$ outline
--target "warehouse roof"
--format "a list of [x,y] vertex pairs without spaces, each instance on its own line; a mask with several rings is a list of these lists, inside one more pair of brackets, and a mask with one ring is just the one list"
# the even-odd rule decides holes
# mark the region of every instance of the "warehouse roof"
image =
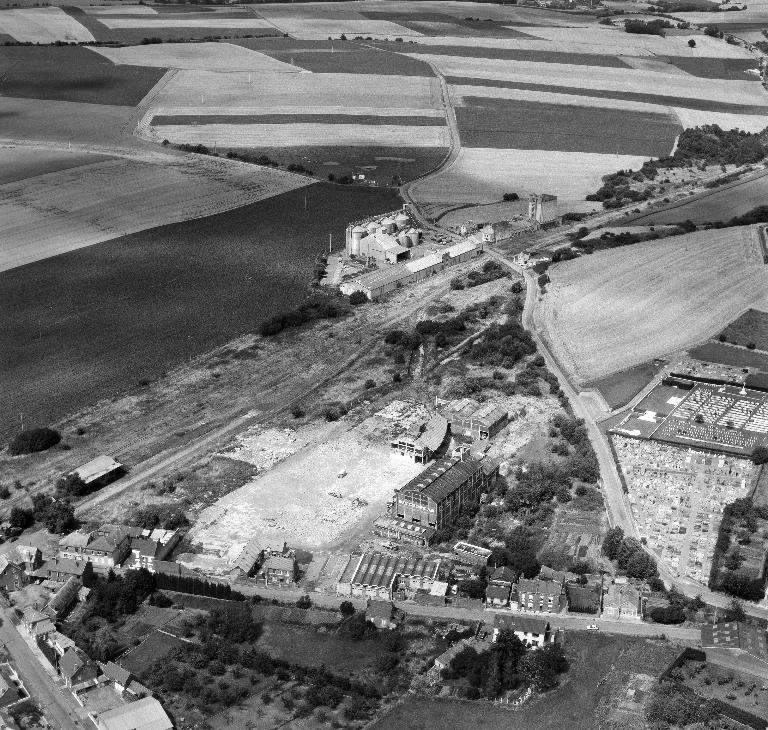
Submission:
[[442,261],[442,257],[437,254],[429,254],[423,257],[404,263],[405,266],[410,272],[415,273],[431,267],[439,265]]
[[425,448],[433,452],[437,450],[442,444],[446,436],[448,424],[446,419],[440,415],[434,415],[420,428],[419,432],[402,434],[396,438],[399,441],[409,441],[419,448]]
[[402,264],[396,264],[364,274],[357,278],[354,283],[365,288],[372,289],[407,278],[411,272]]
[[375,520],[374,525],[376,527],[396,530],[402,533],[409,533],[413,535],[417,535],[429,541],[435,534],[435,529],[430,527],[424,526],[401,519],[384,516],[380,516]]
[[173,726],[168,716],[156,698],[146,697],[118,707],[98,715],[97,719],[99,727],[109,730],[171,730]]
[[452,258],[456,257],[474,250],[478,248],[478,242],[472,238],[466,240],[451,246],[446,249],[449,254]]
[[492,426],[500,421],[508,418],[508,413],[502,408],[494,403],[487,403],[482,405],[470,398],[465,398],[458,400],[452,401],[446,408],[445,412],[451,417],[476,420],[482,424],[488,426]]
[[493,403],[486,403],[479,408],[473,415],[474,419],[478,420],[482,423],[490,426],[495,424],[501,420],[505,420],[508,418],[508,414],[505,410]]
[[123,467],[122,465],[111,457],[103,455],[100,455],[91,461],[74,470],[74,471],[82,480],[86,484],[105,476]]
[[463,460],[455,458],[437,461],[399,490],[400,493],[416,492],[430,498],[437,503],[453,492],[474,475],[480,468],[479,462],[471,458]]
[[436,577],[439,565],[439,561],[426,561],[420,558],[411,558],[374,553],[365,553],[356,560],[354,555],[340,581],[358,585],[376,586],[387,588],[391,587],[397,575],[434,578]]

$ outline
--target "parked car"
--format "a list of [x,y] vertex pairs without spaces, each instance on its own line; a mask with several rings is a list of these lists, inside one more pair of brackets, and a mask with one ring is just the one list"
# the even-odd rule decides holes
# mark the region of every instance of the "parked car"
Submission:
[[591,624],[587,626],[587,630],[594,631],[599,631],[599,627],[595,624]]

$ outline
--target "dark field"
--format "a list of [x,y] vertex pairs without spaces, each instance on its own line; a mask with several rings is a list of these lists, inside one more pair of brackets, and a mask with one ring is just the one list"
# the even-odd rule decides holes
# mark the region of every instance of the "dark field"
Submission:
[[650,361],[590,383],[587,387],[593,387],[598,389],[609,406],[614,409],[625,405],[650,382],[663,365],[660,361]]
[[761,311],[754,309],[750,309],[729,325],[720,333],[725,336],[728,342],[744,346],[753,342],[759,350],[768,350],[768,312]]
[[441,117],[427,116],[410,116],[319,114],[252,114],[248,115],[160,115],[153,117],[152,126],[195,124],[205,125],[210,124],[306,124],[310,123],[325,124],[399,125],[414,126],[445,126],[445,119]]
[[749,59],[701,58],[679,57],[672,57],[665,60],[680,69],[694,76],[705,78],[733,80],[754,80],[759,82],[759,75],[745,73],[750,69],[756,69],[756,63]]
[[432,170],[441,164],[447,153],[447,149],[419,147],[351,147],[318,146],[316,147],[262,147],[237,150],[251,156],[267,155],[271,159],[283,164],[299,163],[311,170],[319,177],[325,178],[331,173],[337,178],[354,174],[365,174],[367,180],[373,180],[378,185],[391,185],[393,176],[398,176],[403,182],[411,180]]
[[[500,21],[492,21],[488,20],[472,21],[450,15],[438,13],[398,13],[376,12],[364,12],[360,14],[370,19],[391,21],[407,28],[428,36],[437,36],[448,35],[477,37],[514,38],[534,38],[535,36],[510,28],[505,27]],[[479,16],[483,16],[481,5],[478,9]],[[518,25],[511,22],[505,22],[505,25]]]
[[62,10],[72,17],[89,31],[97,41],[119,41],[121,38],[118,31],[111,30],[98,20],[98,16],[89,15],[80,8],[75,6],[62,6]]
[[374,45],[390,50],[423,55],[442,55],[458,57],[481,58],[489,58],[499,60],[512,60],[543,63],[552,63],[619,68],[631,68],[617,56],[580,54],[564,52],[535,50],[460,46],[426,45],[417,45],[413,47],[408,44],[394,43],[378,43]]
[[689,350],[689,355],[694,358],[705,361],[740,367],[753,367],[768,370],[768,356],[761,353],[717,342],[709,342]]
[[734,181],[716,188],[710,193],[697,195],[689,200],[658,208],[637,216],[631,215],[624,220],[624,225],[643,225],[673,223],[690,220],[698,224],[723,220],[726,221],[735,216],[742,215],[763,204],[768,200],[768,174]]
[[617,683],[630,672],[642,672],[657,676],[678,652],[674,647],[633,638],[572,632],[567,635],[566,650],[571,666],[558,688],[516,710],[499,707],[483,702],[461,702],[409,697],[372,726],[372,730],[489,730],[592,730],[599,727],[609,727],[600,720],[608,710],[603,704],[610,699],[611,685]]
[[[235,44],[265,53],[275,59],[298,66],[314,73],[347,73],[396,75],[430,77],[434,75],[428,64],[402,55],[364,46],[351,42],[305,41],[281,38],[273,39],[249,39],[234,41]],[[399,50],[403,50],[403,44],[397,44]]]
[[671,151],[675,138],[682,128],[671,116],[630,111],[473,97],[465,97],[466,106],[455,108],[462,145],[469,147],[509,149],[530,149],[659,156],[667,155]]
[[30,149],[30,155],[25,159],[18,158],[14,160],[4,161],[0,169],[0,185],[26,179],[45,174],[74,168],[109,160],[115,158],[105,155],[35,150],[36,154]]
[[154,378],[176,364],[256,328],[261,321],[304,300],[316,255],[326,248],[330,232],[339,243],[347,221],[399,207],[400,199],[392,190],[320,183],[222,214],[145,231],[0,273],[0,438],[9,435],[21,410],[30,424],[47,424],[100,398],[137,386],[139,379]]
[[637,101],[666,106],[670,105],[698,110],[717,112],[727,112],[739,114],[747,114],[764,115],[768,114],[768,106],[755,106],[718,102],[705,99],[694,99],[662,95],[580,88],[552,85],[489,79],[447,76],[446,80],[449,84],[470,85],[498,88],[509,88],[565,94],[596,98],[604,98]]
[[118,66],[102,56],[84,47],[46,47],[19,46],[0,48],[0,94],[5,96],[96,104],[127,106],[135,106],[164,74],[164,69],[122,65]]

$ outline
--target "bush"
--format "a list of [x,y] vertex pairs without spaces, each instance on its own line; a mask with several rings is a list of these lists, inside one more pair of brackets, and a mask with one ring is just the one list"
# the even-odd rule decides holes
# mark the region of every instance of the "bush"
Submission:
[[513,202],[519,200],[519,194],[515,193],[504,193],[503,196],[503,201],[508,202]]
[[350,295],[349,300],[351,305],[356,306],[365,304],[369,301],[367,297],[364,292],[360,291],[355,291]]
[[40,452],[48,449],[60,442],[61,437],[58,431],[45,427],[23,431],[16,436],[11,442],[8,447],[8,451],[13,456]]
[[365,389],[371,389],[376,387],[376,383],[375,380],[371,379],[367,379],[364,385]]
[[347,601],[342,601],[339,608],[342,616],[347,617],[352,616],[355,612],[355,608],[351,601],[345,600]]
[[304,417],[306,415],[305,412],[301,406],[297,404],[292,406],[291,411],[292,416],[297,419]]

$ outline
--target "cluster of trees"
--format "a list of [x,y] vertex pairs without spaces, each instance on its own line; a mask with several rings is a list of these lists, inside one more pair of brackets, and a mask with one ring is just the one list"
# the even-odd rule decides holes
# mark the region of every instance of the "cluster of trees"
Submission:
[[750,498],[744,498],[725,505],[713,557],[709,581],[709,587],[736,597],[748,600],[760,600],[763,596],[765,585],[765,569],[763,565],[759,575],[740,570],[742,562],[738,544],[749,544],[751,537],[758,529],[758,520],[768,520],[768,506],[755,506]]
[[61,436],[59,432],[53,429],[47,428],[37,428],[19,432],[8,445],[8,452],[13,456],[28,454],[39,452],[46,450],[57,444],[61,441]]
[[193,576],[185,576],[156,573],[155,578],[156,587],[190,595],[205,596],[222,600],[235,601],[244,601],[244,596],[231,588],[229,584],[218,581],[209,581]]
[[624,28],[626,33],[639,34],[648,34],[665,36],[664,29],[672,27],[672,23],[664,19],[656,19],[649,21],[645,21],[634,19],[625,20]]
[[181,507],[170,504],[156,504],[134,510],[130,518],[130,524],[146,529],[162,528],[163,529],[174,530],[188,525],[189,521],[184,511]]
[[525,646],[511,631],[501,630],[496,641],[487,652],[479,653],[471,647],[466,647],[453,658],[450,665],[443,670],[442,676],[447,679],[465,678],[471,686],[470,697],[475,699],[482,697],[493,699],[525,682],[540,691],[556,686],[558,682],[558,675],[568,670],[568,663],[561,646],[557,644],[550,644],[540,649],[527,651]]
[[653,608],[650,612],[650,616],[653,621],[664,624],[679,624],[686,620],[688,612],[694,614],[706,605],[699,595],[690,600],[674,588],[666,593],[669,600],[669,605],[665,607],[659,607]]
[[677,683],[664,682],[656,686],[645,711],[647,721],[655,726],[667,727],[671,726],[683,728],[692,725],[700,724],[704,726],[709,724],[710,720],[718,714],[711,701],[700,697],[689,688]]
[[56,495],[63,498],[68,497],[77,498],[85,495],[99,488],[99,484],[95,483],[91,486],[85,484],[81,477],[75,472],[71,472],[63,475],[56,481]]
[[643,550],[641,545],[635,538],[625,537],[622,528],[616,527],[609,530],[603,542],[602,551],[608,558],[617,562],[619,568],[630,577],[641,579],[653,578],[658,576],[658,570],[655,560]]
[[286,329],[295,328],[312,321],[323,319],[337,319],[345,316],[350,312],[349,307],[345,300],[320,297],[316,297],[308,300],[292,310],[272,317],[261,324],[259,331],[262,336],[274,336]]
[[120,577],[110,570],[106,577],[93,575],[86,581],[91,590],[82,619],[82,623],[86,623],[92,617],[96,616],[113,622],[126,615],[133,614],[147,597],[156,589],[155,575],[142,568],[138,570],[130,570]]
[[583,419],[573,418],[566,414],[556,414],[553,419],[550,433],[556,432],[573,447],[573,452],[568,456],[567,467],[570,476],[583,482],[596,483],[600,477],[599,463],[586,429]]
[[504,545],[493,548],[491,562],[496,565],[508,567],[520,577],[532,578],[539,574],[542,565],[536,557],[542,543],[542,535],[540,530],[521,525],[516,527],[502,538]]
[[708,164],[741,165],[759,162],[765,158],[767,151],[759,133],[750,133],[737,129],[723,130],[717,125],[706,125],[684,130],[680,135],[674,156],[679,162],[696,161]]
[[536,352],[536,346],[529,332],[525,330],[517,317],[509,316],[504,324],[494,324],[484,333],[483,337],[472,345],[468,355],[477,364],[502,367],[506,369],[511,369],[523,358]]
[[705,229],[715,229],[727,227],[750,225],[768,222],[768,206],[762,205],[754,208],[746,213],[739,216],[735,216],[726,221],[716,221],[710,222],[705,225]]
[[79,524],[74,515],[74,507],[65,499],[54,499],[47,495],[38,494],[32,497],[33,505],[31,509],[19,507],[13,507],[9,516],[9,522],[11,527],[23,530],[37,522],[44,525],[52,534],[64,534],[72,531],[77,528]]
[[205,620],[203,637],[206,631],[215,634],[235,643],[250,642],[256,641],[262,633],[262,625],[255,620],[250,605],[246,602],[232,602],[212,609]]
[[456,277],[450,281],[451,289],[460,290],[477,286],[508,276],[507,270],[495,260],[490,260],[484,263],[482,269],[472,271],[465,277]]
[[555,496],[563,503],[570,501],[571,476],[566,468],[556,463],[532,462],[525,469],[521,465],[517,467],[514,473],[516,483],[508,492],[505,500],[507,508],[518,516],[522,513],[529,513],[537,511],[543,504],[550,503]]

